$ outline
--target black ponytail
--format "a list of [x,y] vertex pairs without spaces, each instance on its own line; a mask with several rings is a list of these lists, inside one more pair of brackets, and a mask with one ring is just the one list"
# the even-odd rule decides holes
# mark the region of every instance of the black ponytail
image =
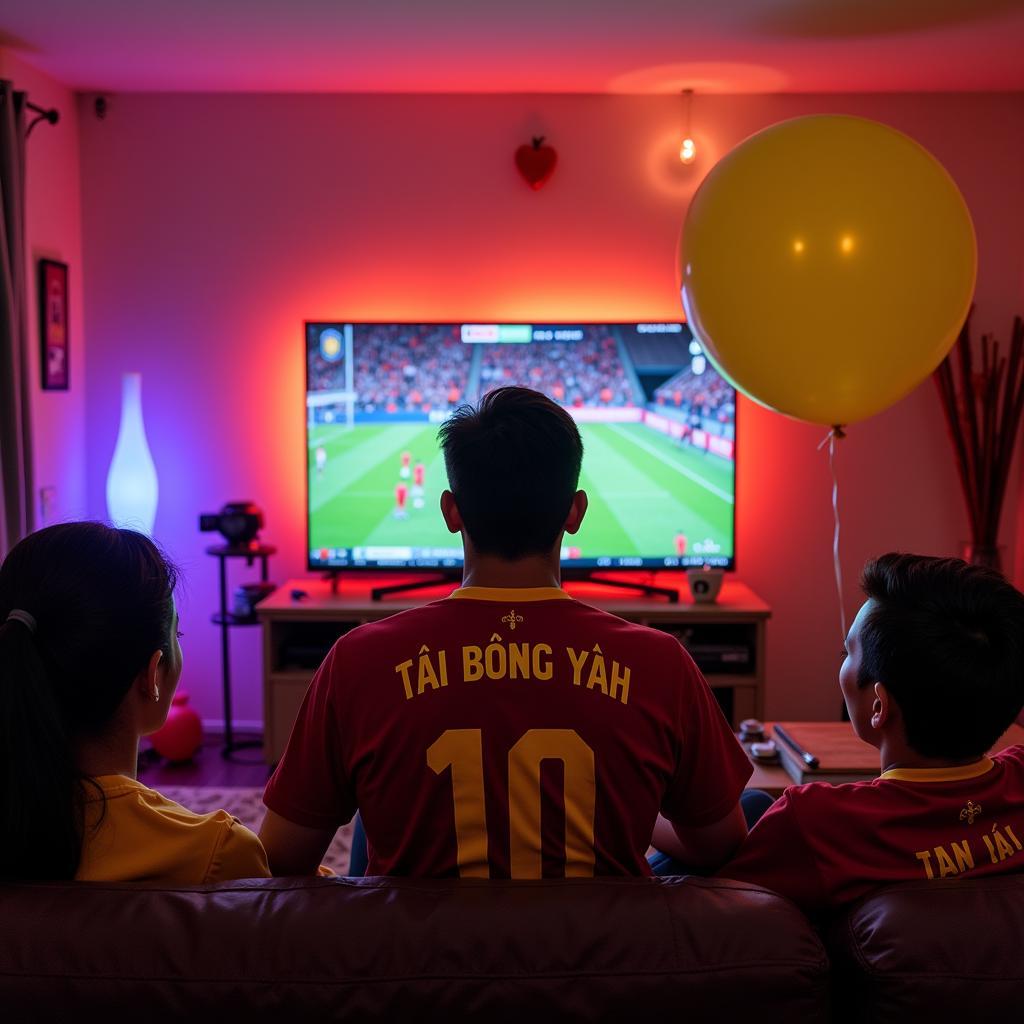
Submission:
[[81,857],[86,779],[74,763],[77,740],[103,734],[132,684],[157,649],[170,653],[175,569],[151,540],[140,534],[95,523],[73,523],[49,527],[27,537],[13,548],[0,566],[0,879],[67,879],[75,876]]

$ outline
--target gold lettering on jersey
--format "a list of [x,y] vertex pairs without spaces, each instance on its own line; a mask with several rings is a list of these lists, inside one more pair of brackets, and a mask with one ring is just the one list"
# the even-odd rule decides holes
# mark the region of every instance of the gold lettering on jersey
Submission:
[[[406,700],[423,693],[428,689],[436,690],[448,686],[448,675],[445,651],[438,651],[432,655],[428,647],[424,644],[420,649],[416,660],[409,659],[395,666],[395,672],[401,676]],[[416,684],[414,689],[412,679],[412,670],[415,663],[416,669]]]
[[405,692],[406,699],[412,699],[413,693],[409,672],[414,662],[411,659],[404,662],[399,665],[395,666],[395,672],[401,674],[403,684]]
[[[486,645],[466,645],[460,648],[462,682],[475,683],[482,680],[549,681],[553,678],[558,657],[550,644],[507,641],[494,632]],[[572,685],[610,697],[624,705],[628,703],[632,668],[604,655],[599,643],[591,649],[576,650],[567,646],[564,651],[572,671]],[[427,644],[423,644],[415,657],[395,665],[394,671],[401,679],[405,700],[448,687],[449,681],[446,650],[432,652]]]
[[[936,877],[944,878],[958,874],[974,867],[974,858],[967,839],[958,842],[952,841],[948,850],[944,845],[938,845],[931,850],[919,851],[915,854],[916,858],[922,862],[927,879],[932,879]],[[933,855],[938,872],[938,877],[932,865]]]
[[483,649],[477,646],[467,646],[462,648],[463,678],[465,682],[474,682],[483,677]]
[[484,651],[484,663],[486,675],[493,680],[503,679],[507,677],[508,655],[507,650],[498,637],[496,642],[493,638]]
[[551,680],[553,673],[553,665],[551,660],[552,648],[544,643],[532,645],[531,658],[531,669],[533,678],[544,681]]
[[956,861],[957,872],[962,872],[974,868],[974,860],[967,838],[960,842],[952,841],[951,848]]
[[943,846],[939,845],[934,848],[937,863],[940,873],[940,878],[944,878],[948,876],[957,874],[957,870],[953,862],[948,853]]
[[446,661],[446,654],[443,650],[437,653],[437,666],[435,667],[427,646],[423,645],[420,649],[417,670],[417,695],[424,693],[428,686],[435,690],[448,685]]
[[629,686],[631,670],[628,666],[621,666],[617,661],[612,660],[612,673],[610,685],[610,696],[620,700],[624,705],[628,703]]
[[[958,841],[952,841],[947,845],[938,845],[929,850],[917,851],[914,856],[921,862],[927,879],[950,877],[974,869],[976,865],[975,853],[968,837]],[[997,864],[1010,857],[1014,856],[1024,848],[1010,825],[1000,827],[994,823],[988,833],[982,833],[981,838],[991,864]]]
[[998,863],[1000,858],[997,856],[994,844],[988,835],[983,834],[982,839],[985,845],[991,861],[994,864]]
[[[586,676],[585,688],[589,690],[599,690],[604,694],[627,705],[629,692],[630,667],[621,665],[617,660],[611,659],[611,680],[609,685],[608,663],[598,643],[591,651],[585,650],[577,651],[571,647],[565,648],[573,670],[573,685],[582,687],[585,672]],[[589,658],[589,672],[585,671]]]
[[927,878],[930,879],[934,878],[934,872],[931,866],[931,852],[927,850],[915,852],[916,858],[922,862]]
[[982,835],[989,853],[992,863],[998,863],[1016,854],[1017,851],[1004,836],[1002,831],[994,824],[989,835]]
[[573,668],[573,685],[577,686],[581,685],[583,667],[589,654],[589,651],[584,650],[578,653],[571,647],[566,648],[567,653]]
[[593,649],[595,655],[592,659],[589,677],[587,683],[587,689],[590,690],[598,686],[603,694],[608,695],[606,670],[604,657],[599,646],[596,643]]
[[485,677],[492,680],[512,679],[548,681],[553,677],[552,648],[546,643],[534,644],[527,642],[510,642],[506,645],[502,644],[500,637],[494,634],[486,647],[468,645],[462,648],[463,681],[476,682]]
[[513,679],[528,679],[530,675],[529,645],[525,643],[509,643],[508,656],[509,677]]

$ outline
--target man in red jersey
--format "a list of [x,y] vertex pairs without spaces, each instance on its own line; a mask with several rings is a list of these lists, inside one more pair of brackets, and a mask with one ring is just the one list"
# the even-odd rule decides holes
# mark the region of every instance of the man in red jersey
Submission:
[[337,828],[359,810],[368,840],[369,874],[532,878],[651,873],[644,854],[655,833],[659,847],[691,866],[716,867],[736,849],[747,829],[737,801],[752,770],[703,677],[675,638],[579,603],[559,587],[562,534],[578,532],[587,507],[587,494],[577,489],[583,447],[575,423],[565,410],[536,391],[510,386],[490,392],[475,409],[464,405],[439,430],[450,486],[440,504],[449,531],[462,534],[465,556],[463,585],[449,597],[358,628],[340,638],[318,671],[305,697],[285,753],[264,794],[268,812],[260,834],[275,874],[313,873]]
[[990,757],[986,755],[1024,707],[1024,596],[994,571],[955,559],[889,554],[867,564],[862,582],[867,598],[849,631],[840,682],[853,727],[861,738],[879,748],[882,773],[877,780],[836,786],[814,783],[789,788],[755,826],[734,860],[720,869],[720,875],[773,888],[813,915],[834,911],[885,883],[1024,871],[1024,746],[1011,746]]

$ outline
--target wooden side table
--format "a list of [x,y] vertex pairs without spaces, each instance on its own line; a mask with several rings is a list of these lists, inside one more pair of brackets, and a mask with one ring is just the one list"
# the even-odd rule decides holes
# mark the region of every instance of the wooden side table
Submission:
[[769,764],[756,760],[750,755],[748,742],[743,744],[753,767],[753,774],[747,784],[747,788],[762,790],[774,798],[779,797],[785,789],[794,784],[793,780],[782,766],[781,763]]

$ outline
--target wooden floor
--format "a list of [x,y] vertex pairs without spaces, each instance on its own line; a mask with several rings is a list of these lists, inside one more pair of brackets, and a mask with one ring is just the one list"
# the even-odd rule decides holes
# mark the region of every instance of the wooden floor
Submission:
[[207,736],[203,746],[191,762],[171,763],[156,757],[155,752],[145,751],[140,755],[138,779],[149,787],[172,786],[229,787],[264,787],[269,776],[269,770],[262,758],[262,746],[235,751],[229,759],[221,756],[223,739],[220,735]]

